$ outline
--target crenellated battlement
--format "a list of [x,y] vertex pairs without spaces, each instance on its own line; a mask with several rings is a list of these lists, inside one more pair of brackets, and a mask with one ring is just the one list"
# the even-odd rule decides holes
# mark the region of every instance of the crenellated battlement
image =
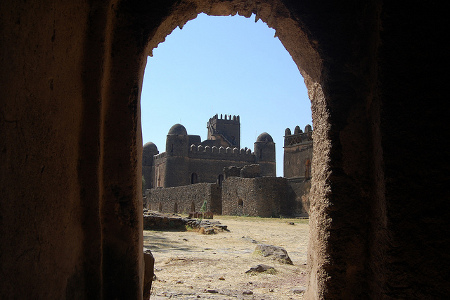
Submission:
[[305,126],[305,131],[303,132],[300,128],[299,126],[296,126],[292,135],[290,128],[286,128],[285,132],[284,141],[284,147],[290,146],[307,143],[312,141],[312,135],[313,131],[311,125],[309,125],[309,124]]
[[192,144],[189,149],[189,158],[209,158],[223,160],[253,161],[255,160],[255,156],[251,149],[245,148],[239,149],[235,147],[234,148],[228,147],[205,146]]
[[226,143],[230,145],[230,147],[235,147],[240,148],[240,119],[239,115],[219,115],[217,114],[208,120],[207,124],[208,132],[207,140],[221,140]]
[[240,123],[240,119],[239,115],[229,115],[225,114],[225,115],[220,114],[220,119],[218,114],[216,114],[216,115],[209,119],[209,121],[210,123],[220,121],[226,121]]

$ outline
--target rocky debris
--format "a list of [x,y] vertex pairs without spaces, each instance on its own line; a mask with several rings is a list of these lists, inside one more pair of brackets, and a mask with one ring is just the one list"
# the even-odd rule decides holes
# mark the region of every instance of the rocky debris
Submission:
[[218,293],[218,290],[214,289],[207,289],[206,292],[209,293]]
[[143,299],[149,299],[151,291],[152,283],[156,278],[155,274],[154,273],[154,266],[155,260],[150,250],[146,248],[143,249],[144,253],[144,276],[143,295]]
[[144,210],[144,214],[143,218],[144,222],[144,230],[185,230],[189,228],[196,230],[203,234],[212,234],[225,231],[229,231],[226,225],[222,225],[219,221],[186,218],[173,214],[166,214],[152,211]]
[[254,293],[252,291],[248,290],[244,291],[243,290],[243,295],[251,295]]
[[258,241],[255,240],[247,236],[242,236],[242,240],[243,239],[252,243],[257,244],[258,244]]
[[213,219],[213,213],[209,211],[207,212],[190,212],[188,216],[188,218],[192,218],[207,219]]
[[260,273],[269,271],[271,273],[277,272],[276,271],[274,267],[262,264],[259,264],[259,265],[252,267],[244,273]]
[[147,211],[144,211],[143,222],[144,230],[168,230],[166,229],[175,230],[185,230],[186,223],[185,219],[177,215],[169,214],[164,214]]
[[254,254],[258,254],[261,255],[265,257],[269,257],[281,263],[293,265],[293,264],[286,250],[282,247],[272,245],[262,244],[258,244],[255,249]]
[[296,288],[292,289],[292,292],[295,294],[303,294],[305,291],[305,289],[299,288]]

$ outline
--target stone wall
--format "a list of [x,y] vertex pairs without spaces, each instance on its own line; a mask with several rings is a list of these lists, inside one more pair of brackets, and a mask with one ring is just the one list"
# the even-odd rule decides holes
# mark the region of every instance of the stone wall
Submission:
[[215,214],[221,214],[221,197],[220,188],[217,184],[205,183],[199,183],[180,187],[162,188],[151,189],[146,191],[146,206],[148,209],[167,213],[188,213],[192,211],[200,211],[201,208],[205,200],[207,201],[207,211],[211,211]]
[[281,215],[287,215],[289,212],[288,206],[290,205],[287,192],[288,188],[288,184],[286,178],[276,177],[264,177],[252,178],[230,177],[222,183],[222,213],[225,215],[242,215],[266,217],[277,217]]
[[303,178],[290,178],[286,180],[288,180],[289,186],[289,199],[295,204],[292,206],[294,209],[294,216],[306,217],[309,215],[310,203],[310,196],[311,180]]

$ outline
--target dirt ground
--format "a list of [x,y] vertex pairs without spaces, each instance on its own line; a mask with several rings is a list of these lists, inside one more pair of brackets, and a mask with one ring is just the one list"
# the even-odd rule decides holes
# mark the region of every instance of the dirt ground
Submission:
[[[308,236],[308,220],[290,219],[274,219],[218,216],[213,219],[220,221],[223,225],[227,225],[229,230],[210,235],[204,235],[194,231],[179,232],[175,231],[144,231],[144,246],[152,251],[155,258],[155,269],[156,281],[153,282],[151,299],[165,299],[169,298],[190,299],[269,299],[277,300],[292,299],[302,299],[305,287],[306,259]],[[253,253],[257,243],[264,243],[284,247],[293,261],[293,265],[282,264],[269,258],[263,257]],[[275,268],[276,272],[251,274],[244,272],[259,264],[265,264]]]

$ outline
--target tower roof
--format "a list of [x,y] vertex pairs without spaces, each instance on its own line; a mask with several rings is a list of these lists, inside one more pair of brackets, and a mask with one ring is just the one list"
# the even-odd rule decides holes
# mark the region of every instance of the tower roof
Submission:
[[179,124],[174,124],[170,129],[168,133],[168,135],[187,135],[187,131],[185,127],[183,125]]
[[149,143],[146,143],[143,147],[144,152],[158,152],[157,146],[152,142],[147,142]]
[[273,144],[273,139],[267,132],[263,132],[265,133],[262,133],[258,136],[257,141],[258,142],[272,142]]

